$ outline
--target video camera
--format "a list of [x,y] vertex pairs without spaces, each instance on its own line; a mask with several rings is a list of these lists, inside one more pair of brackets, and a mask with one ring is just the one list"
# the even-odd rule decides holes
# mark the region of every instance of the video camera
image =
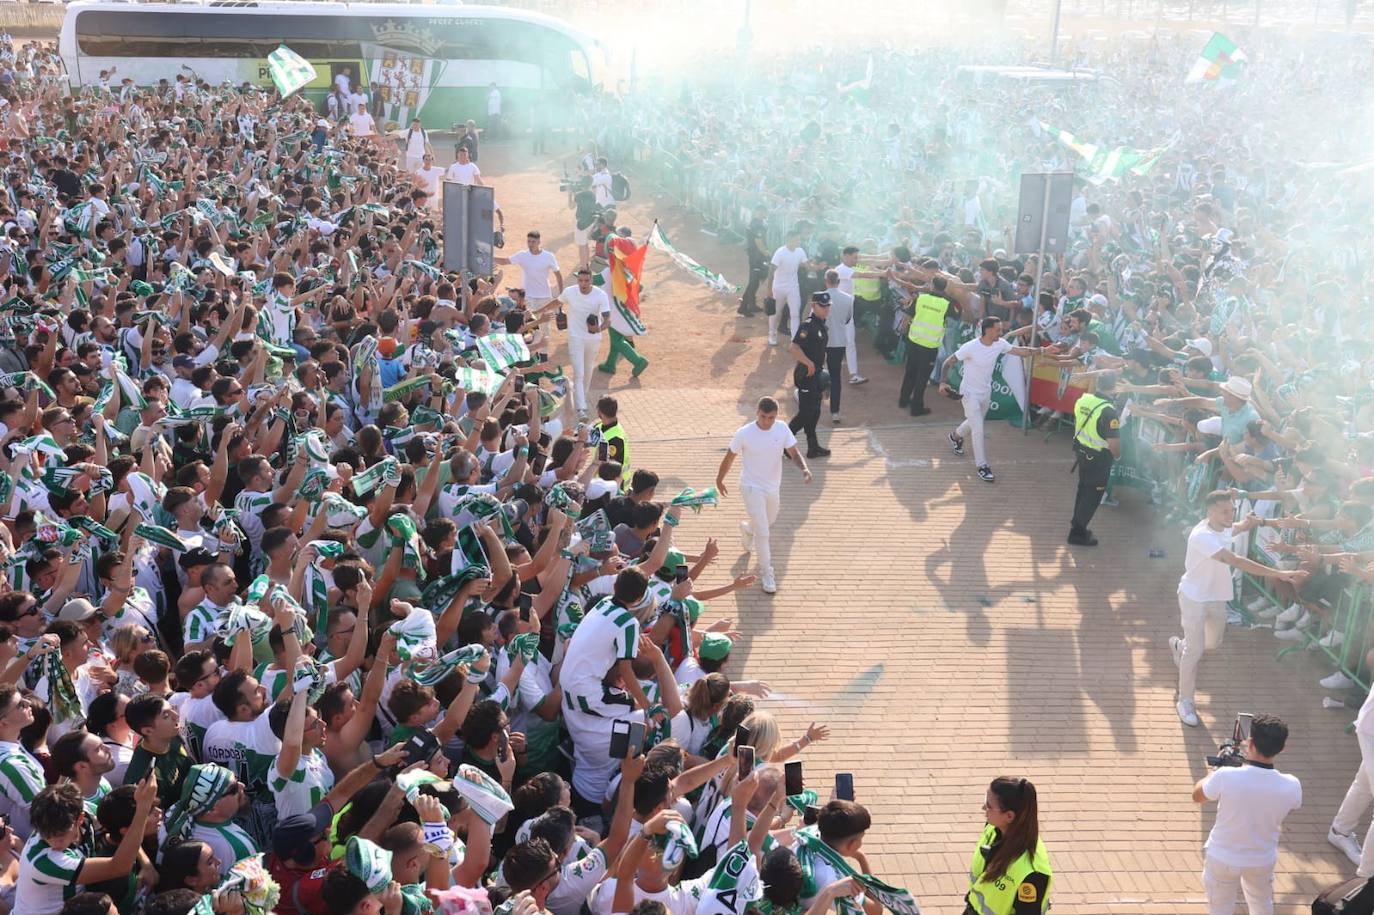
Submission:
[[591,188],[591,175],[568,176],[566,170],[559,180],[559,191],[563,193],[572,193]]
[[1206,757],[1206,764],[1212,768],[1243,766],[1245,759],[1245,747],[1250,738],[1251,724],[1254,716],[1250,713],[1237,713],[1232,735],[1220,745],[1217,755]]

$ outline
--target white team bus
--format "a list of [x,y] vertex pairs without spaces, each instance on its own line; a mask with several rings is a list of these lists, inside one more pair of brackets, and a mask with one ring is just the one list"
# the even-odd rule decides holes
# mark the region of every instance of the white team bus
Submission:
[[304,91],[321,105],[340,74],[347,75],[349,83],[383,99],[382,120],[404,125],[417,114],[430,129],[472,117],[482,120],[491,83],[502,91],[503,114],[529,115],[548,96],[577,90],[598,80],[607,61],[599,43],[556,18],[526,10],[461,4],[422,6],[388,3],[340,3],[287,0],[201,0],[197,2],[130,2],[118,0],[74,0],[67,7],[59,48],[74,88],[96,84],[102,71],[113,71],[112,85],[129,76],[140,87],[187,72],[216,85],[225,81],[270,86],[266,57],[282,43],[311,62],[319,75]]

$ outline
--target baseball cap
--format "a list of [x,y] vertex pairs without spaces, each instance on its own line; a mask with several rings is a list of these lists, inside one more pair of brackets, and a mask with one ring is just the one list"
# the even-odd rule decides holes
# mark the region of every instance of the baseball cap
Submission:
[[729,654],[733,645],[732,641],[729,637],[719,633],[707,633],[703,638],[698,651],[699,656],[702,660],[717,661],[724,660]]
[[200,566],[213,564],[217,561],[215,555],[203,547],[195,547],[182,554],[179,558],[178,563],[183,570],[187,570]]
[[68,601],[58,613],[57,620],[83,622],[96,615],[97,610],[91,602],[84,598],[75,598]]
[[305,814],[294,815],[278,822],[273,837],[273,850],[281,860],[303,862],[313,859],[313,845],[316,838],[327,831],[333,819],[333,811],[327,803],[320,803]]
[[175,356],[172,363],[174,368],[183,368],[190,369],[195,367],[194,359],[190,355],[183,354]]
[[1187,346],[1197,350],[1201,355],[1210,357],[1213,353],[1213,349],[1211,341],[1203,337],[1192,339],[1186,341]]

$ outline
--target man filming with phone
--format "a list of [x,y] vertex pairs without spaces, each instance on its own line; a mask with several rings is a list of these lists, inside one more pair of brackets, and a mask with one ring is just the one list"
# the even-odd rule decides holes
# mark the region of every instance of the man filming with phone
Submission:
[[1274,912],[1272,883],[1282,822],[1289,813],[1302,805],[1302,789],[1297,777],[1277,771],[1273,761],[1286,745],[1288,726],[1276,716],[1261,714],[1253,718],[1248,736],[1244,735],[1244,764],[1218,768],[1196,783],[1191,796],[1196,803],[1218,802],[1217,818],[1205,844],[1203,881],[1211,914],[1232,913],[1237,894],[1243,890],[1251,915],[1270,915]]

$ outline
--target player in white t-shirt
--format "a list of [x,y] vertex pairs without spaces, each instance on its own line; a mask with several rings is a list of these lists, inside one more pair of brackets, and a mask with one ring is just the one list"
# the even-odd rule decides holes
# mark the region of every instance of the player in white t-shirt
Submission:
[[532,230],[527,233],[527,250],[518,252],[508,257],[495,257],[494,262],[498,265],[514,264],[522,270],[521,287],[525,292],[525,300],[530,312],[536,312],[553,299],[554,292],[548,280],[551,272],[558,290],[564,289],[564,281],[558,261],[553,253],[542,249],[540,231]]
[[1197,669],[1204,651],[1220,647],[1226,624],[1226,606],[1233,597],[1233,567],[1256,577],[1292,582],[1303,573],[1271,568],[1237,554],[1232,549],[1233,540],[1261,524],[1261,519],[1252,513],[1234,526],[1235,504],[1230,490],[1217,490],[1205,496],[1206,516],[1189,533],[1185,558],[1185,571],[1179,582],[1178,597],[1184,635],[1170,637],[1169,644],[1175,662],[1179,669],[1177,712],[1184,724],[1195,727],[1200,723],[1195,709],[1194,696]]
[[[1002,339],[1003,326],[1000,318],[987,317],[980,324],[980,336],[967,342],[947,358],[941,368],[940,392],[947,394],[953,392],[947,382],[948,373],[956,361],[963,363],[963,375],[960,385],[960,394],[966,419],[949,437],[954,453],[960,456],[964,455],[964,437],[971,432],[977,473],[986,483],[996,481],[987,459],[984,440],[984,419],[991,401],[993,375],[999,357],[1006,353],[1015,356],[1030,356],[1039,352],[1037,348],[1015,346]],[[1015,333],[1030,332],[1030,324]]]
[[603,333],[609,323],[611,308],[610,300],[603,288],[594,286],[590,269],[583,266],[576,271],[576,285],[562,290],[557,301],[566,306],[569,359],[573,368],[573,398],[579,421],[585,421],[588,416],[588,393],[592,374],[599,354]]
[[461,145],[456,148],[456,159],[448,168],[445,174],[445,182],[467,185],[484,186],[480,170],[476,163],[470,161],[468,147]]
[[786,235],[785,244],[774,252],[770,262],[770,282],[772,294],[776,304],[774,312],[768,316],[769,346],[778,345],[778,334],[780,318],[779,310],[785,303],[789,313],[789,339],[795,337],[801,319],[800,270],[810,262],[807,253],[800,245],[800,234],[794,230]]
[[812,475],[797,447],[797,440],[786,424],[777,422],[778,404],[772,397],[762,397],[757,404],[756,420],[739,428],[735,433],[716,474],[716,485],[720,495],[728,495],[725,479],[737,455],[741,460],[740,493],[751,520],[740,523],[745,552],[757,550],[762,588],[766,593],[775,593],[777,589],[771,554],[771,527],[778,513],[783,458],[784,452],[801,470],[804,482],[811,483]]

